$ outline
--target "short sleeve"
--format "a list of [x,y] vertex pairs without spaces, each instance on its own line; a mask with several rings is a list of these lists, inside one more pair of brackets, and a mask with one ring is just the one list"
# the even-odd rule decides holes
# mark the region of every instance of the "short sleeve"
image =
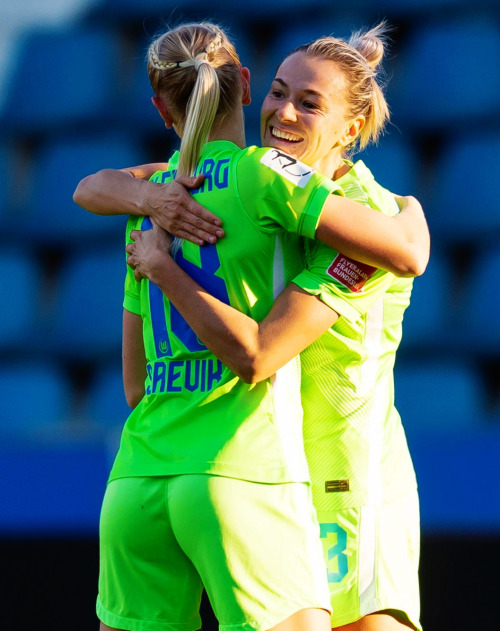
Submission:
[[339,184],[321,175],[311,167],[275,149],[261,149],[253,147],[242,153],[237,165],[237,178],[239,195],[243,206],[254,222],[265,228],[281,227],[290,232],[294,232],[306,237],[313,238],[326,200],[331,193],[344,194]]

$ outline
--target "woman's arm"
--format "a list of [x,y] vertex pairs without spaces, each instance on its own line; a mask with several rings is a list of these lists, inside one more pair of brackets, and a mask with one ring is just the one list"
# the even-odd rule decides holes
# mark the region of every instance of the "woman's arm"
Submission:
[[156,284],[176,307],[200,339],[221,361],[244,381],[254,383],[269,377],[331,327],[339,316],[318,298],[307,293],[294,284],[289,285],[276,300],[268,316],[260,323],[219,300],[201,288],[192,278],[182,271],[167,253],[168,243],[164,234],[157,227],[150,231],[132,232],[133,243],[127,247],[129,265],[134,268],[136,278],[146,277]]
[[164,163],[155,163],[119,170],[105,169],[88,176],[80,181],[73,195],[73,200],[85,209],[96,214],[105,215],[117,215],[126,214],[152,217],[159,225],[172,234],[200,245],[206,242],[214,243],[224,235],[220,219],[200,205],[187,190],[201,186],[204,179],[203,175],[195,177],[180,176],[176,181],[165,184],[147,181],[157,170],[167,170],[168,165]]
[[413,197],[404,197],[406,205],[398,215],[389,216],[338,195],[330,195],[325,203],[316,233],[316,237],[334,249],[361,262],[392,272],[396,275],[409,277],[421,275],[425,270],[430,256],[430,235],[421,204]]
[[163,170],[169,168],[167,163],[155,163],[118,170],[110,169],[104,169],[88,176],[80,181],[73,195],[73,200],[87,210],[96,214],[105,215],[117,215],[124,214],[139,215],[144,214],[142,204],[147,197],[146,192],[150,187],[146,183],[157,170]]
[[122,360],[123,380],[125,395],[128,404],[131,408],[135,408],[145,394],[146,364],[146,359],[144,350],[142,329],[143,325],[141,317],[124,309],[123,314],[122,343]]
[[[363,205],[337,195],[330,195],[325,204],[315,236],[334,249],[361,262],[390,271],[399,276],[419,276],[425,271],[430,252],[430,236],[422,207],[414,197],[405,197],[406,206],[397,216],[390,217]],[[184,187],[193,188],[201,185],[202,180],[184,177],[164,185],[141,179],[148,178],[157,170],[165,170],[167,165],[161,163],[136,167],[119,171],[105,169],[83,179],[79,184],[74,194],[74,201],[88,210],[100,214],[126,214],[150,216],[162,227],[172,234],[201,245],[205,242],[213,243],[223,235],[220,220],[193,199]]]

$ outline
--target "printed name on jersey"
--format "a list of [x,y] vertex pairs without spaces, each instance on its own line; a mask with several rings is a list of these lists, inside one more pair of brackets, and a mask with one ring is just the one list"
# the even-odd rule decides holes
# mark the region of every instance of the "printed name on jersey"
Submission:
[[335,258],[327,270],[327,274],[353,292],[362,292],[363,288],[366,283],[374,274],[378,269],[371,266],[349,258],[340,253]]
[[274,171],[281,175],[300,188],[304,188],[314,173],[314,169],[308,166],[285,153],[275,149],[271,149],[265,153],[260,162]]
[[[216,189],[221,190],[229,187],[229,167],[230,159],[227,158],[216,161],[210,158],[204,160],[198,167],[196,171],[196,175],[203,174],[205,179],[201,186],[196,189],[191,189],[191,194],[195,194],[201,192],[210,192]],[[177,170],[168,171],[156,173],[152,179],[152,181],[163,183],[169,182],[177,177]]]
[[212,358],[193,360],[173,360],[166,362],[160,361],[147,364],[146,394],[149,395],[170,392],[194,391],[209,392],[219,385],[222,378],[223,366],[219,359]]

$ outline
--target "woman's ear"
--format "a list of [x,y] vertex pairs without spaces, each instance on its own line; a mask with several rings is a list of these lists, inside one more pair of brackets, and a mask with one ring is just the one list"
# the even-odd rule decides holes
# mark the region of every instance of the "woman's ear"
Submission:
[[242,94],[242,105],[248,105],[251,103],[250,82],[250,70],[246,67],[242,67],[241,70]]
[[345,133],[340,140],[340,144],[345,147],[352,143],[358,136],[361,130],[365,126],[366,119],[364,115],[360,115],[348,122],[348,126]]
[[159,113],[162,119],[164,120],[166,128],[169,129],[174,125],[174,123],[169,111],[162,99],[158,96],[152,96],[151,99],[152,103]]

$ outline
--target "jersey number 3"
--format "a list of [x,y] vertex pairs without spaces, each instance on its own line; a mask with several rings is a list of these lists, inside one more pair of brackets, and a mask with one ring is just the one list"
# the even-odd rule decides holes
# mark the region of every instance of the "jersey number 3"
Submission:
[[[331,535],[336,535],[336,543],[327,547],[327,574],[329,583],[338,583],[345,577],[348,571],[348,559],[346,554],[347,544],[347,533],[338,523],[320,523],[320,533],[321,539],[329,539]],[[335,571],[331,571],[331,566],[335,566]]]

